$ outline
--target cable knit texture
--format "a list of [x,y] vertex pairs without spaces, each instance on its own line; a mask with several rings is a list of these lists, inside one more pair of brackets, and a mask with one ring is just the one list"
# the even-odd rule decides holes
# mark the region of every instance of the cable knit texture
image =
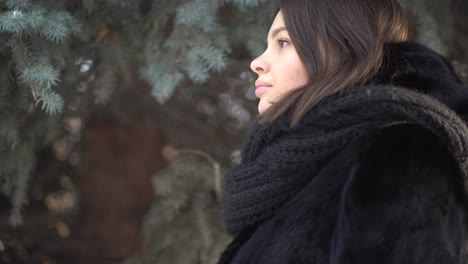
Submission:
[[242,163],[227,173],[225,177],[225,224],[229,233],[235,234],[270,217],[320,170],[327,160],[341,150],[352,140],[376,128],[397,123],[413,123],[428,129],[441,138],[459,163],[461,169],[465,171],[467,164],[468,129],[464,122],[452,110],[430,97],[416,92],[390,86],[364,86],[345,90],[342,94],[329,96],[303,118],[298,127],[294,129],[289,128],[290,121],[288,112],[276,120],[263,125],[256,123],[249,133],[247,141],[242,150]]
[[289,128],[291,112],[287,112],[274,121],[261,125],[256,123],[249,132],[241,152],[242,162],[225,174],[225,203],[224,218],[227,231],[235,235],[269,218],[309,182],[313,179],[323,166],[353,140],[380,127],[400,123],[416,124],[431,131],[440,138],[456,159],[462,171],[466,171],[467,163],[468,130],[460,112],[467,114],[467,91],[444,58],[427,48],[415,43],[398,43],[386,45],[384,66],[371,83],[378,84],[351,88],[326,98],[304,116],[299,125],[293,129]]

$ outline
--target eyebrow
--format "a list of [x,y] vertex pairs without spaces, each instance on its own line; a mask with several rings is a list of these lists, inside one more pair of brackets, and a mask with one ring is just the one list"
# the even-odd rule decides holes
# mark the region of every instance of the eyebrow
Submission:
[[275,38],[275,36],[279,34],[281,31],[286,30],[286,27],[283,26],[283,27],[276,28],[275,31],[274,29],[271,35],[271,38]]

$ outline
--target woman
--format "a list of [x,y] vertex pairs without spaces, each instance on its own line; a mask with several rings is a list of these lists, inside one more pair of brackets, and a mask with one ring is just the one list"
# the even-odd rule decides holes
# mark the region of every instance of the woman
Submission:
[[260,118],[250,131],[242,150],[242,163],[231,169],[225,176],[225,206],[224,215],[226,230],[235,237],[221,257],[220,263],[279,263],[347,264],[352,263],[467,263],[467,193],[464,186],[468,161],[468,92],[445,59],[430,49],[410,41],[408,24],[397,0],[282,0],[268,35],[266,51],[251,63],[252,70],[257,74],[256,93],[259,99]]

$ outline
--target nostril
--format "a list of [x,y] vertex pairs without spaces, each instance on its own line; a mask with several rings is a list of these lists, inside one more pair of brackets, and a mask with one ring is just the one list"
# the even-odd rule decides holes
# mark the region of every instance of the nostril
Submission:
[[256,71],[262,71],[264,70],[260,67],[256,67]]

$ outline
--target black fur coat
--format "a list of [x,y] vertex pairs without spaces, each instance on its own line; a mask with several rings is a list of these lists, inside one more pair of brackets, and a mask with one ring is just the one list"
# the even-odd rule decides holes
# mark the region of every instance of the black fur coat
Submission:
[[[378,129],[354,140],[328,162],[317,175],[272,216],[258,224],[236,234],[233,241],[222,255],[220,263],[243,264],[263,263],[274,264],[316,264],[419,263],[429,264],[436,263],[468,263],[467,217],[468,201],[464,185],[465,175],[460,171],[452,154],[433,134],[421,127],[411,124],[398,124]],[[451,67],[442,56],[419,44],[407,42],[387,45],[384,64],[379,74],[370,82],[374,84],[389,84],[412,90],[432,96],[453,110],[466,121],[468,116],[468,88],[463,86]]]

